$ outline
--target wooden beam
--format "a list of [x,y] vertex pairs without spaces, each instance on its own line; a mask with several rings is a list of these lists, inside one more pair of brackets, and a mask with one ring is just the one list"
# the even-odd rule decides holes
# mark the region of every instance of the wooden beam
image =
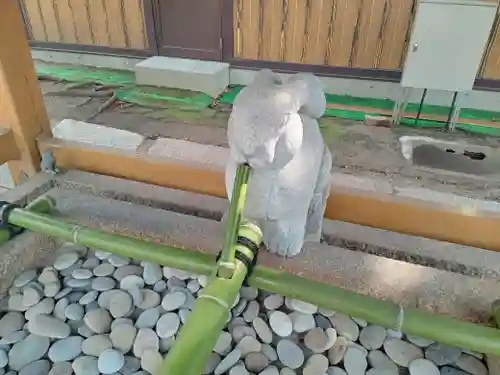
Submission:
[[2,0],[0,16],[0,123],[11,129],[15,142],[20,153],[20,160],[9,162],[10,167],[14,181],[19,184],[24,175],[29,177],[34,176],[39,169],[40,161],[40,154],[37,147],[37,136],[43,133],[50,134],[50,125],[39,86],[27,39],[22,16],[18,0]]
[[10,129],[0,128],[0,166],[6,162],[19,159],[20,155],[19,151],[16,145],[13,133]]
[[[402,233],[492,250],[500,252],[500,214],[487,211],[464,212],[464,208],[460,207],[378,193],[370,193],[364,190],[352,189],[341,189],[336,186],[332,186],[325,214],[326,218]],[[50,139],[42,139],[39,144],[42,152],[48,149],[53,150],[59,168],[74,169],[172,188],[225,198],[224,171],[216,168],[210,169],[200,163],[186,162],[166,158],[154,159],[140,152],[117,151],[110,148],[95,147],[73,142]]]

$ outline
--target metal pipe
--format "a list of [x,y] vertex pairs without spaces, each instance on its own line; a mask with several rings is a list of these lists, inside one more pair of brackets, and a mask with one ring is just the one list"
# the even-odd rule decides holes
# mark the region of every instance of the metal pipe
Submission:
[[423,107],[424,102],[427,94],[427,89],[428,88],[424,89],[418,109],[417,114],[415,118],[414,124],[417,125],[420,118]]
[[452,118],[455,108],[458,93],[456,90],[453,95],[453,96],[447,119],[445,126],[445,130],[447,131],[450,130],[450,122]]
[[[489,354],[500,355],[500,330],[463,321],[444,316],[438,316],[425,312],[412,309],[404,309],[390,301],[378,299],[340,288],[310,280],[281,271],[257,266],[249,280],[249,285],[271,292],[312,303],[320,307],[364,319],[374,324],[378,324],[390,329],[399,329],[409,334],[416,335],[450,345]],[[214,256],[152,243],[128,237],[106,233],[72,224],[44,215],[21,209],[13,209],[8,218],[8,222],[35,232],[57,237],[93,248],[140,260],[147,261],[200,274],[211,275],[216,263]]]

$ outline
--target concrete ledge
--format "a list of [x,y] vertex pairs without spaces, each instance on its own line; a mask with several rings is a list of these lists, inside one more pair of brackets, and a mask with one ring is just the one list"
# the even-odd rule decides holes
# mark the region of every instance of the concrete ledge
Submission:
[[169,210],[180,213],[218,220],[221,218],[228,206],[228,200],[210,196],[185,191],[166,188],[118,178],[77,171],[67,171],[54,181],[54,186],[66,190],[70,190],[81,193],[130,203],[165,210]]
[[229,83],[229,65],[228,63],[167,57],[154,56],[137,64],[135,68],[136,78],[136,82],[141,85],[147,85],[183,89],[202,92],[214,97],[222,93],[227,87]]
[[[500,278],[500,253],[477,248],[408,235],[337,221],[324,220],[323,231],[328,242],[341,247],[356,248],[359,252],[372,253],[387,258],[393,258],[411,263],[421,263],[443,270],[448,270],[476,277],[496,279]],[[172,189],[159,187],[122,179],[75,171],[68,171],[57,179],[54,183],[59,188],[99,197],[191,215],[215,220],[219,220],[229,205],[227,200],[215,197]]]
[[404,234],[337,221],[325,220],[323,226],[323,232],[328,243],[338,244],[342,247],[352,246],[354,248],[360,248],[362,252],[371,253],[388,258],[414,263],[420,263],[444,270],[448,270],[470,276],[498,280],[500,276],[500,253],[478,248]]

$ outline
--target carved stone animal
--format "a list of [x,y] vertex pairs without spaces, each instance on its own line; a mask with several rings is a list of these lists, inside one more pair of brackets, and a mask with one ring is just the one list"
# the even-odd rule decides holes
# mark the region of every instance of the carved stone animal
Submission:
[[300,252],[305,241],[320,241],[323,216],[330,185],[330,172],[332,164],[332,157],[322,138],[317,120],[323,115],[326,107],[325,96],[319,80],[312,74],[300,73],[292,76],[284,83],[277,74],[269,70],[261,70],[252,83],[241,90],[235,99],[228,126],[228,138],[230,153],[225,175],[228,198],[231,199],[235,174],[238,164],[247,163],[252,167],[247,194],[244,216],[257,222],[263,231],[263,241],[269,251],[284,256],[293,256]]

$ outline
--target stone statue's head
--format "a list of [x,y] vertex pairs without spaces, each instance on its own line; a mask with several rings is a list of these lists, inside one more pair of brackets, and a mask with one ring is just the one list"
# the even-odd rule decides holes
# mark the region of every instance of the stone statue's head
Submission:
[[242,89],[235,99],[228,126],[228,138],[232,158],[239,163],[248,162],[254,169],[281,169],[293,158],[302,145],[303,130],[304,122],[302,116],[317,118],[323,114],[325,108],[323,91],[319,82],[314,75],[302,74],[293,75],[288,81],[283,82],[279,76],[270,70],[266,69],[258,73],[252,83]]

